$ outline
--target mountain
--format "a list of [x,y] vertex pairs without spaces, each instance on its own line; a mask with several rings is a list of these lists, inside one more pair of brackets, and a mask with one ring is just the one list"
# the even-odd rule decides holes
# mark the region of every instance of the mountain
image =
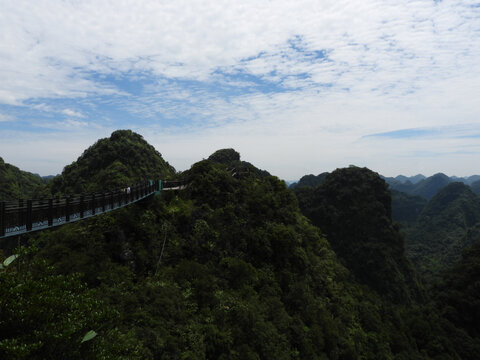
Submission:
[[439,173],[429,177],[421,180],[415,183],[410,181],[402,182],[395,179],[389,178],[385,178],[391,189],[407,193],[407,194],[420,196],[428,200],[434,196],[439,190],[451,182],[451,179],[443,173]]
[[320,174],[315,176],[316,175],[311,174],[303,176],[297,183],[290,184],[290,188],[294,189],[295,188],[301,187],[308,186],[314,187],[321,184],[325,179],[329,172],[325,172]]
[[[86,323],[103,338],[111,339],[111,330],[118,333],[126,358],[213,359],[316,359],[400,358],[416,358],[420,353],[410,333],[410,325],[403,321],[402,311],[383,304],[382,299],[368,288],[354,283],[319,230],[301,214],[294,194],[277,178],[251,168],[240,176],[234,175],[232,166],[240,161],[230,149],[225,149],[208,160],[199,161],[183,174],[189,181],[189,187],[177,193],[169,192],[123,209],[62,227],[56,231],[43,233],[36,244],[40,249],[33,257],[32,277],[53,284],[32,295],[24,294],[22,298],[33,297],[22,312],[1,313],[0,333],[23,345],[29,357],[45,358],[46,351],[57,349],[56,357],[79,351],[80,341],[64,336],[71,328],[58,325],[57,343],[50,339],[41,322],[30,321],[29,328],[19,331],[21,324],[32,315],[42,296],[58,303],[62,285],[54,282],[36,267],[37,261],[46,261],[54,266],[60,277],[78,275],[95,293],[99,300],[98,311],[104,317],[105,304],[118,314],[116,319],[94,325],[87,310]],[[8,297],[18,293],[18,284],[10,280],[0,293],[0,303],[8,303]],[[99,348],[85,347],[84,352],[94,358],[91,352],[100,349],[114,358],[117,350],[99,342]],[[58,311],[63,317],[52,317],[54,322],[68,316],[71,307],[63,306]],[[441,345],[435,349],[445,355],[454,353]],[[78,337],[90,329],[79,322]],[[91,299],[92,293],[67,299]],[[4,349],[0,340],[0,356]],[[13,276],[14,270],[3,276]],[[35,347],[40,341],[44,346]],[[433,344],[433,338],[426,343]]]
[[480,194],[480,180],[478,180],[474,182],[470,185],[473,192],[477,193],[475,194]]
[[0,201],[3,201],[38,197],[36,195],[41,193],[44,185],[42,178],[31,173],[23,171],[16,167],[7,163],[0,157]]
[[409,195],[409,194],[395,190],[391,190],[392,204],[392,219],[406,226],[410,226],[414,225],[417,221],[419,216],[427,203],[426,199],[420,196]]
[[[443,302],[444,287],[424,295],[403,253],[402,236],[391,219],[390,194],[385,182],[373,171],[353,167],[336,170],[315,188],[306,186],[290,191],[284,182],[247,162],[234,149],[222,149],[179,175],[189,181],[186,189],[165,192],[120,209],[46,231],[24,236],[15,256],[7,258],[0,250],[0,359],[6,359],[244,359],[289,360],[361,359],[477,360],[480,340],[468,316],[476,310],[476,284],[472,281],[470,288],[455,287],[460,296],[467,295],[471,308],[454,299]],[[96,162],[108,164],[118,161],[125,167],[118,173],[110,169],[111,179],[138,172],[138,164],[124,160],[123,152],[133,152],[113,142],[112,147],[123,151],[83,153],[86,157],[70,166],[81,169]],[[157,156],[135,134],[121,132],[119,136],[135,150],[143,147],[147,158]],[[93,177],[84,181],[84,172],[77,171],[76,176],[64,176],[64,187],[74,189],[80,179],[93,188]],[[310,221],[300,212],[299,203],[311,214],[316,216]],[[480,229],[472,226],[466,236],[476,239]],[[296,193],[310,196],[297,199]],[[141,164],[148,164],[147,159],[138,159]],[[325,221],[321,228],[313,224]],[[108,145],[111,139],[101,139]],[[117,159],[105,159],[113,154]]]
[[458,177],[454,176],[450,177],[442,173],[439,173],[427,178],[421,174],[410,177],[400,175],[394,178],[392,177],[383,177],[389,185],[391,189],[406,193],[412,195],[417,195],[423,197],[427,200],[431,198],[442,188],[451,182],[460,182],[472,186],[475,182],[480,180],[480,175],[475,175],[467,177]]
[[423,274],[431,279],[438,277],[439,273],[447,267],[452,265],[459,260],[462,250],[471,244],[473,240],[468,235],[469,229],[480,222],[480,198],[473,192],[469,186],[459,182],[449,184],[441,190],[429,201],[420,215],[417,223],[409,233],[407,239],[407,250],[411,258]]
[[244,177],[250,174],[253,174],[262,177],[271,175],[267,171],[258,169],[250,163],[245,161],[240,161],[240,154],[233,149],[229,148],[230,149],[222,149],[218,150],[208,157],[208,160],[213,161],[211,162],[227,165],[229,170],[234,177]]
[[328,175],[322,184],[310,191],[300,188],[297,194],[302,212],[317,226],[325,233],[335,252],[359,282],[365,284],[394,301],[401,302],[410,302],[420,297],[420,289],[413,270],[409,262],[405,257],[403,236],[392,220],[391,198],[388,187],[378,174],[367,169],[352,166],[344,169],[338,169]]
[[409,182],[413,184],[415,184],[426,178],[425,176],[421,174],[416,174],[418,175],[408,177],[403,175],[399,175],[394,178],[392,177],[384,177],[382,176],[387,183],[401,183],[401,184]]
[[53,194],[59,193],[66,194],[103,191],[111,189],[116,189],[149,179],[163,179],[173,175],[176,171],[162,157],[158,151],[144,140],[142,136],[129,130],[117,130],[108,138],[101,139],[84,151],[82,155],[73,163],[65,167],[62,173],[51,181],[51,190]]
[[462,182],[467,185],[472,185],[475,181],[479,181],[480,179],[480,175],[471,175],[473,176],[463,177],[459,177],[453,176],[452,175],[451,180],[457,182]]
[[[476,226],[473,245],[464,250],[462,256],[461,260],[457,263],[444,274],[442,283],[435,290],[437,293],[436,300],[448,320],[468,333],[472,337],[480,337],[480,290],[479,286],[480,272],[480,226]],[[471,351],[472,344],[464,350]],[[479,353],[480,349],[478,345],[475,351]]]

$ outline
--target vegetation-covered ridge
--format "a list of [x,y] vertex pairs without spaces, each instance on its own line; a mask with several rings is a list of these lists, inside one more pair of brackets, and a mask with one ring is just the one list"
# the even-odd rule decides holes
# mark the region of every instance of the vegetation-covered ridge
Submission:
[[74,162],[64,168],[63,172],[52,180],[51,187],[52,194],[75,194],[102,191],[119,188],[149,179],[163,179],[176,173],[173,167],[166,162],[158,151],[144,140],[142,136],[130,130],[117,130],[108,138],[101,139],[91,146]]
[[426,205],[415,224],[408,232],[407,248],[409,255],[416,264],[421,273],[429,279],[438,278],[441,272],[455,263],[459,260],[463,249],[473,244],[476,239],[471,236],[471,230],[475,225],[480,224],[480,197],[473,192],[469,186],[459,182],[455,182],[448,185],[437,193]]
[[404,239],[398,227],[392,220],[391,196],[388,187],[383,179],[377,174],[365,168],[352,167],[339,169],[326,176],[325,180],[315,188],[305,187],[295,189],[303,213],[326,234],[328,240],[339,257],[352,272],[356,280],[367,285],[393,301],[409,303],[421,297],[420,287],[412,267],[405,256],[404,247]]
[[30,198],[35,197],[38,192],[45,187],[45,183],[40,176],[21,170],[15,166],[4,162],[4,161],[0,156],[0,201]]
[[[479,298],[472,280],[479,257],[475,250],[466,253],[464,264],[447,273],[442,283],[425,295],[415,273],[404,256],[402,236],[392,218],[389,190],[384,181],[373,171],[354,167],[336,170],[318,187],[300,187],[293,192],[279,179],[243,161],[234,149],[224,149],[195,164],[181,176],[190,179],[186,190],[168,192],[135,205],[26,238],[31,246],[16,251],[21,256],[0,268],[0,359],[293,359],[343,360],[364,359],[459,359],[476,360],[480,347],[476,326],[464,319],[475,318],[476,306],[466,307],[460,297],[465,296],[470,303]],[[449,287],[449,273],[462,279],[455,288]],[[74,188],[77,177],[66,176],[65,188]],[[469,235],[474,237],[480,232],[473,226]],[[312,220],[308,220],[300,211],[299,203]],[[135,164],[125,163],[127,170],[133,172]]]

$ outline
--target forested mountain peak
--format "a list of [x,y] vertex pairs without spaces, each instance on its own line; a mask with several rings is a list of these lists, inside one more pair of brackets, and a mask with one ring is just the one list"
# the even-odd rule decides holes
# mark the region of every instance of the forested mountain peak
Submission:
[[173,175],[175,171],[154,147],[146,142],[142,136],[130,130],[117,130],[108,138],[101,139],[84,151],[82,155],[74,162],[64,168],[63,173],[52,180],[52,193],[76,193],[100,191],[117,188],[148,179],[159,179]]
[[20,170],[18,167],[4,162],[3,158],[0,157],[0,201],[13,200],[23,198],[30,198],[35,197],[36,194],[44,185],[42,178],[32,173]]
[[[320,229],[312,225],[300,212],[294,193],[287,189],[284,182],[242,161],[234,150],[216,152],[215,158],[196,163],[183,175],[189,179],[189,186],[181,191],[169,191],[124,208],[30,236],[34,246],[20,251],[14,265],[6,268],[4,257],[0,257],[0,305],[0,338],[0,359],[33,359],[56,358],[81,359],[250,359],[283,360],[417,359],[476,360],[480,347],[478,339],[473,339],[440,316],[436,310],[415,302],[419,290],[403,254],[402,239],[392,221],[388,187],[378,174],[364,168],[352,167],[333,171],[318,188],[301,187],[295,191],[309,192],[308,212],[323,222]],[[143,149],[154,158],[156,153],[129,132],[117,132],[118,139],[101,139],[72,166],[78,166],[77,179],[88,173],[79,170],[103,160],[99,150],[123,151],[118,142],[135,142],[125,148]],[[84,343],[80,340],[93,331],[99,335]],[[465,319],[471,310],[463,308]],[[350,273],[339,260],[348,266]]]
[[261,177],[267,176],[271,175],[267,171],[259,169],[250,163],[245,161],[241,161],[240,153],[231,148],[217,150],[208,157],[208,161],[224,165],[226,165],[233,176],[238,177],[243,177],[249,174],[254,174]]
[[323,183],[314,189],[300,188],[296,191],[302,211],[316,225],[325,233],[333,248],[339,257],[352,272],[357,280],[367,285],[395,301],[408,302],[420,295],[418,284],[413,271],[405,256],[403,237],[392,220],[391,197],[388,187],[383,179],[376,173],[368,169],[353,166],[346,168],[338,169],[328,175]]
[[209,156],[208,160],[224,164],[231,164],[229,163],[240,161],[240,154],[232,148],[227,148],[229,149],[221,149],[214,152],[213,154]]
[[320,185],[324,181],[326,177],[329,173],[327,171],[315,176],[314,174],[305,175],[297,182],[290,185],[290,188],[295,188],[299,187],[308,186],[314,187]]
[[[480,213],[480,204],[478,196],[474,193],[470,187],[461,182],[454,182],[447,185],[438,192],[427,204],[421,216],[424,221],[426,217],[439,214],[440,212],[448,210],[448,207],[457,204],[461,205],[463,210],[473,211],[473,213]],[[469,221],[467,226],[471,226],[475,223]]]

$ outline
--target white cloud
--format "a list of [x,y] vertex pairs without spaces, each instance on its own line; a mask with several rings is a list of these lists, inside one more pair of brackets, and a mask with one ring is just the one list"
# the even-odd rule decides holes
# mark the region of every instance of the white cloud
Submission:
[[66,115],[72,117],[84,118],[85,116],[80,112],[70,109],[65,109],[61,111],[61,112]]
[[[58,119],[47,123],[64,129],[85,128],[107,115],[101,113],[104,104],[144,120],[136,125],[141,133],[155,133],[172,140],[168,146],[183,144],[208,153],[211,149],[227,142],[237,144],[268,168],[270,161],[276,172],[290,178],[301,175],[306,167],[297,163],[311,157],[307,165],[351,162],[355,159],[381,167],[380,159],[395,156],[395,151],[374,155],[380,145],[356,143],[363,135],[405,128],[479,122],[480,105],[477,98],[480,91],[480,8],[472,6],[476,1],[376,0],[359,1],[343,0],[252,1],[182,0],[171,2],[145,1],[60,1],[46,0],[26,1],[0,0],[0,105],[9,106],[26,105],[36,111],[50,112],[67,117],[66,122]],[[125,78],[139,82],[143,87],[140,92],[122,88],[116,80]],[[66,98],[91,102],[90,112],[81,106],[51,104]],[[418,142],[410,153],[417,153],[427,145],[439,153],[444,143]],[[177,155],[185,161],[194,161],[198,152],[189,150],[193,155]],[[465,167],[467,157],[463,156],[458,162]],[[97,134],[104,133],[105,124],[101,124]],[[263,143],[276,152],[262,150]],[[113,121],[108,127],[124,126]],[[0,151],[9,150],[1,143]]]
[[0,113],[0,122],[7,122],[14,121],[15,119],[15,118],[9,115],[4,114]]

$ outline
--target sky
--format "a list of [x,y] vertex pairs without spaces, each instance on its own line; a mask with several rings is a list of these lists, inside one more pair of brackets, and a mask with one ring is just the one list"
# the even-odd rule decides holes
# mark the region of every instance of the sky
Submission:
[[221,148],[235,148],[245,160],[288,181],[350,165],[365,166],[386,176],[443,173],[466,177],[480,172],[480,0],[274,0],[155,0],[0,0],[0,157],[21,169],[43,175],[56,174],[79,157],[86,148],[118,129],[130,129],[142,135],[176,170],[183,170]]

